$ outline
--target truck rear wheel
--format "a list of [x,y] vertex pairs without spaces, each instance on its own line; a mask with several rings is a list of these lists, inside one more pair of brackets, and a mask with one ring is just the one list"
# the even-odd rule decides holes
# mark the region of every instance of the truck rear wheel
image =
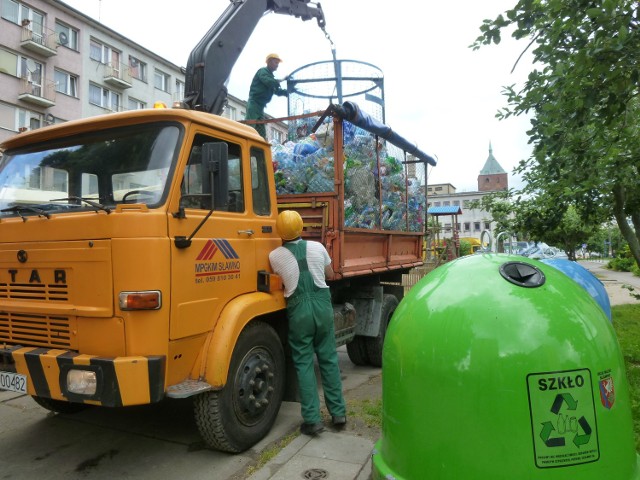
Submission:
[[349,358],[351,362],[358,366],[364,366],[369,364],[369,359],[367,351],[366,339],[367,338],[359,335],[356,335],[351,342],[347,343],[347,351]]
[[378,367],[382,367],[382,354],[384,341],[389,323],[393,314],[399,303],[396,296],[389,294],[384,294],[383,297],[381,313],[380,326],[378,334],[376,337],[366,337],[366,348],[369,361],[372,366]]
[[276,419],[284,394],[285,364],[282,344],[275,330],[264,322],[254,322],[247,325],[240,335],[233,352],[226,386],[220,391],[212,391],[203,393],[195,397],[194,404],[195,421],[202,437],[209,447],[226,452],[237,453],[245,451],[267,435]]
[[65,414],[74,414],[86,409],[91,405],[79,403],[73,403],[65,401],[41,397],[36,396],[32,396],[32,398],[37,404],[46,409],[53,412]]

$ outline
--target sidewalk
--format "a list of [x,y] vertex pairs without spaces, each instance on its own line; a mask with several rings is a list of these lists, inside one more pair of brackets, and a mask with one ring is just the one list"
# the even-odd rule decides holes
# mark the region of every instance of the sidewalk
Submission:
[[371,440],[345,432],[335,432],[328,429],[314,437],[300,435],[256,473],[249,477],[249,480],[285,480],[316,479],[349,480],[365,480],[370,478],[371,472],[371,453],[374,445]]
[[[347,428],[337,432],[325,419],[325,430],[314,437],[300,434],[260,469],[247,478],[251,480],[285,480],[318,479],[345,480],[365,480],[370,478],[371,470],[371,455],[375,440],[349,427],[356,420],[349,417],[350,398],[380,398],[381,394],[380,377],[382,369],[371,367],[359,367],[352,364],[344,346],[338,349],[339,362],[343,378],[343,388],[347,402]],[[270,444],[279,440],[294,432],[299,432],[299,427],[302,421],[300,414],[300,405],[296,403],[284,402],[271,433],[253,449],[258,451]],[[321,405],[325,404],[320,389]]]
[[611,306],[626,304],[635,304],[640,303],[640,301],[630,295],[630,291],[622,286],[627,285],[633,288],[635,294],[640,294],[640,277],[636,276],[629,272],[618,272],[606,269],[605,267],[608,261],[600,260],[582,260],[578,263],[591,272],[602,282],[609,297]]

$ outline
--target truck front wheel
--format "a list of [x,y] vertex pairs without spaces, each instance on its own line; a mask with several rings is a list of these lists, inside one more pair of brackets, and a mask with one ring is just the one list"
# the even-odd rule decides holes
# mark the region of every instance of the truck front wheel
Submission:
[[389,323],[393,314],[399,303],[396,296],[389,294],[384,294],[383,297],[379,330],[377,337],[366,337],[366,344],[369,361],[372,366],[378,367],[382,367],[382,357],[383,345]]
[[285,366],[283,348],[275,329],[265,323],[256,321],[245,327],[238,339],[232,357],[226,385],[221,391],[212,391],[203,393],[195,397],[194,408],[196,423],[203,439],[209,447],[226,452],[237,453],[245,451],[267,435],[276,419],[284,394]]

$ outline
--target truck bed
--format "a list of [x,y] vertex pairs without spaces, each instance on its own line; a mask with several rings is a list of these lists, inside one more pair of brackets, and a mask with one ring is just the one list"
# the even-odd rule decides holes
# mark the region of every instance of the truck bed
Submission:
[[312,194],[284,195],[278,196],[278,208],[282,210],[289,209],[299,211],[304,223],[303,238],[320,242],[325,246],[332,260],[332,266],[338,277],[343,278],[383,273],[393,270],[408,269],[422,265],[422,250],[423,232],[408,232],[377,229],[353,228],[343,227],[344,210],[335,193],[314,193]]
[[[343,118],[336,110],[329,108],[326,113],[331,111],[331,121],[323,123],[321,117],[309,136],[272,147],[279,210],[292,209],[300,213],[304,222],[303,238],[318,241],[328,250],[337,279],[405,270],[422,265],[422,247],[424,235],[425,190],[409,167],[407,152],[397,149],[393,153],[377,134],[357,127]],[[290,127],[291,132],[299,131],[294,122]]]

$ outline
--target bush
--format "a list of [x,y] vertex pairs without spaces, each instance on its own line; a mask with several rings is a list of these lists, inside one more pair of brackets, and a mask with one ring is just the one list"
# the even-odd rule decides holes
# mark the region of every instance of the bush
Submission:
[[460,240],[460,256],[463,256],[470,255],[472,252],[473,254],[471,244],[469,241],[465,240]]
[[629,246],[625,245],[618,253],[615,258],[608,263],[607,268],[617,271],[630,272],[634,271],[634,266],[637,271],[637,265],[634,258],[631,254]]
[[631,272],[636,264],[635,260],[632,258],[625,258],[617,257],[608,262],[607,268],[614,270],[614,271]]

